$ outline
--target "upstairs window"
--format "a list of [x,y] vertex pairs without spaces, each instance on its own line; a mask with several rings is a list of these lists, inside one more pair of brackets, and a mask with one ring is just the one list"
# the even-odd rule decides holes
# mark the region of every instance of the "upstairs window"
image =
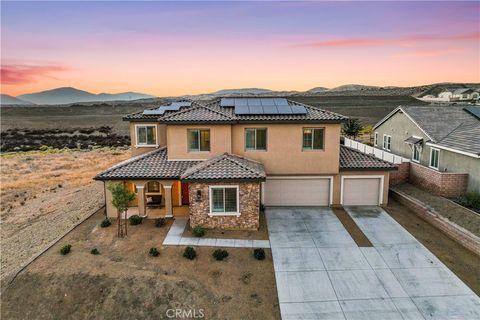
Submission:
[[303,131],[303,150],[323,150],[324,148],[324,129],[322,128],[304,128]]
[[414,145],[413,148],[412,156],[412,160],[415,162],[419,162],[420,160],[420,147],[416,145]]
[[391,149],[391,136],[387,135],[383,135],[383,149],[388,150],[386,151],[390,151]]
[[439,168],[439,149],[430,148],[430,158],[429,165],[430,167],[438,170]]
[[156,137],[156,126],[154,125],[137,125],[136,128],[136,145],[139,146],[157,146]]
[[188,129],[187,137],[188,141],[188,150],[196,152],[201,151],[210,151],[210,130],[208,129]]
[[210,186],[210,213],[213,215],[219,215],[232,214],[238,215],[239,211],[238,204],[239,204],[238,197],[238,186]]
[[246,129],[245,130],[245,148],[247,151],[254,150],[261,150],[265,151],[266,150],[267,142],[267,129],[253,128],[248,128]]
[[375,132],[374,135],[374,145],[377,146],[378,146],[378,132]]

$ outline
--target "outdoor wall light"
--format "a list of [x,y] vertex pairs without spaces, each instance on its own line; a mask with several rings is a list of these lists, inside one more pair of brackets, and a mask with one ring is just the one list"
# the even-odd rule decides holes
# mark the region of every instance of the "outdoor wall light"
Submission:
[[197,190],[196,193],[196,201],[201,201],[202,199],[202,194],[201,190]]

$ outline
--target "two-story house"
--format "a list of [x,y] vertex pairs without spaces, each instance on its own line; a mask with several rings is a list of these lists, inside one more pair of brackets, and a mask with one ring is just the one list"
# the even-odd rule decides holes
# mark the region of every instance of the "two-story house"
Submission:
[[[342,205],[385,205],[388,199],[389,172],[397,167],[374,157],[340,145],[341,124],[348,118],[341,115],[281,98],[224,98],[206,102],[177,102],[124,117],[130,124],[133,157],[97,175],[95,179],[105,181],[105,185],[113,181],[123,181],[137,196],[128,213],[149,216],[163,215],[170,216],[188,211],[191,225],[200,224],[208,228],[258,229],[260,206],[319,206]],[[112,217],[116,216],[109,191],[105,187],[107,214]]]
[[410,181],[434,193],[450,197],[461,195],[466,191],[480,191],[480,107],[470,106],[466,107],[451,105],[446,106],[399,106],[374,126],[374,145],[378,148],[411,159],[410,172]]

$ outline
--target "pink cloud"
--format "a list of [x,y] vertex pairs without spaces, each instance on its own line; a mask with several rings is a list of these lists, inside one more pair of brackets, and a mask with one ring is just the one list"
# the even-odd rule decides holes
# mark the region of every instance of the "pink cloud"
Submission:
[[2,65],[0,70],[1,84],[23,84],[32,83],[36,82],[38,78],[47,78],[56,79],[52,74],[57,72],[61,72],[66,70],[66,68],[62,66],[45,66],[23,65]]
[[294,47],[327,48],[342,47],[361,47],[384,46],[396,46],[407,47],[423,42],[461,41],[480,40],[480,32],[472,32],[474,33],[469,33],[454,35],[422,35],[394,38],[347,38],[312,42],[296,45]]

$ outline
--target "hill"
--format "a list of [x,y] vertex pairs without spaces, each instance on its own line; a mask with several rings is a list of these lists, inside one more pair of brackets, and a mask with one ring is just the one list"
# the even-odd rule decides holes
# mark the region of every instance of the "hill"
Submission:
[[30,105],[33,103],[25,101],[9,95],[3,94],[1,94],[0,97],[0,104],[3,105]]
[[82,102],[92,102],[115,101],[129,101],[148,98],[153,98],[153,96],[145,94],[133,92],[129,92],[114,94],[105,93],[95,94],[85,91],[70,87],[64,87],[30,94],[24,94],[17,97],[19,99],[27,101],[36,104],[50,105],[61,104],[68,104]]

